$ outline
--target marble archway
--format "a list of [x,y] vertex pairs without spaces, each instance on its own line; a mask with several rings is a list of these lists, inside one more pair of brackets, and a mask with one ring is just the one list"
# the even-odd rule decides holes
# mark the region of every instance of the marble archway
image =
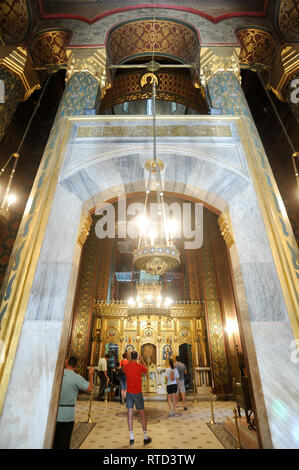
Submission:
[[[36,245],[35,255],[31,261],[31,274],[20,281],[27,300],[21,334],[0,423],[0,433],[4,428],[8,447],[17,443],[26,428],[30,427],[25,447],[51,447],[64,357],[66,351],[69,326],[81,248],[77,238],[81,231],[80,222],[100,203],[128,193],[142,191],[144,187],[144,162],[151,154],[151,119],[142,117],[130,119],[94,117],[90,118],[65,118],[61,120],[55,145],[56,153],[48,164],[51,171],[43,183],[44,201],[40,207],[41,219],[30,227],[30,234],[37,233],[32,242]],[[257,148],[251,140],[246,117],[191,117],[177,118],[159,118],[158,154],[166,164],[162,176],[165,190],[197,198],[222,213],[229,211],[234,242],[229,248],[234,280],[236,298],[254,387],[254,396],[261,435],[265,446],[270,446],[270,441],[283,442],[294,439],[289,427],[290,422],[278,421],[273,408],[273,397],[289,400],[290,406],[294,398],[293,391],[281,386],[285,381],[285,371],[296,377],[295,367],[281,351],[286,351],[293,338],[287,309],[271,249],[271,226],[265,226],[264,207],[267,202],[258,187],[256,174],[259,170],[256,154]],[[18,389],[28,389],[28,370],[23,365],[36,363],[38,350],[42,373],[31,376],[35,391],[28,404],[27,421],[21,408],[13,406]],[[22,421],[17,429],[11,424],[18,415],[22,415]],[[24,259],[20,269],[30,260]],[[273,341],[279,346],[273,350]],[[36,405],[42,401],[42,408]],[[30,221],[30,212],[26,216]]]

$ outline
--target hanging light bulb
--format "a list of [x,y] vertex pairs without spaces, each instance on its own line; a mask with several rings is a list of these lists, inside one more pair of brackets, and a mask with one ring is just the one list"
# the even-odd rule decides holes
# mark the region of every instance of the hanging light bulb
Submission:
[[8,207],[12,204],[16,202],[17,199],[15,195],[13,194],[9,194],[7,198],[7,207]]

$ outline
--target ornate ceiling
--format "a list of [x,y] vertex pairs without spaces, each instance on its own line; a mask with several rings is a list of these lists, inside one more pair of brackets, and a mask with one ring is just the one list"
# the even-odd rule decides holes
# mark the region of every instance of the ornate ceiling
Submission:
[[281,0],[277,2],[276,19],[276,23],[280,33],[285,41],[290,42],[299,42],[299,0]]
[[[67,48],[84,48],[107,49],[113,63],[121,63],[145,54],[149,49],[153,50],[153,44],[147,29],[155,17],[157,26],[159,30],[158,43],[154,45],[154,50],[167,57],[182,62],[193,62],[197,50],[204,47],[219,46],[240,47],[240,64],[253,68],[260,65],[270,69],[279,51],[287,45],[299,42],[299,0],[162,0],[158,4],[158,0],[90,0],[86,1],[72,0],[1,0],[0,5],[0,31],[2,44],[6,46],[22,46],[28,50],[36,68],[65,67],[67,62]],[[112,35],[114,51],[110,47]]]
[[[98,46],[106,42],[109,29],[121,21],[144,17],[149,18],[153,16],[153,6],[159,16],[182,19],[194,26],[197,30],[202,43],[220,44],[227,36],[227,41],[235,42],[234,27],[256,26],[272,28],[282,43],[299,41],[299,0],[161,0],[161,2],[151,0],[147,2],[143,0],[91,0],[84,2],[77,0],[2,0],[0,6],[0,22],[2,42],[6,45],[25,44],[34,35],[41,30],[56,29],[72,30],[74,39],[72,46],[79,46],[81,37],[83,45],[91,39],[91,45]],[[94,25],[100,23],[88,32],[88,25]]]
[[167,0],[157,1],[151,0],[147,1],[141,0],[89,0],[87,5],[82,5],[83,1],[77,0],[39,0],[39,5],[41,16],[44,19],[55,16],[67,15],[71,17],[79,16],[86,21],[91,22],[98,20],[101,17],[115,13],[116,11],[133,10],[137,8],[151,8],[155,5],[160,8],[174,9],[178,11],[189,11],[206,17],[215,22],[219,21],[226,17],[237,16],[245,14],[263,16],[266,14],[269,0]]

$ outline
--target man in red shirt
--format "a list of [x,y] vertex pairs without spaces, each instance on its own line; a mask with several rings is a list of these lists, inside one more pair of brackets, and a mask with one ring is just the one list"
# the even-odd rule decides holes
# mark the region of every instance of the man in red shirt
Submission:
[[[131,360],[123,369],[125,373],[127,379],[127,383],[126,406],[128,410],[128,424],[130,435],[130,445],[134,444],[133,423],[133,411],[134,403],[136,408],[139,412],[141,417],[141,422],[143,430],[144,436],[144,445],[149,444],[152,440],[147,434],[147,429],[146,418],[144,408],[144,402],[142,392],[142,375],[147,373],[147,369],[143,360],[141,356],[138,358],[138,354],[136,351],[132,351],[131,356]],[[140,359],[141,364],[137,363],[137,359]]]

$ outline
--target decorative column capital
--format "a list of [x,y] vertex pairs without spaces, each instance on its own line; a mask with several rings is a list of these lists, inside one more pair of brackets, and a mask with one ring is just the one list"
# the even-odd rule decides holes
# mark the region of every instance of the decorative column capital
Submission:
[[87,216],[82,216],[80,223],[79,229],[78,242],[82,248],[84,245],[89,234],[92,223],[92,218],[89,212]]
[[71,78],[74,73],[81,72],[88,72],[99,82],[101,90],[101,97],[103,98],[107,89],[111,87],[111,83],[107,76],[106,57],[106,53],[105,49],[91,49],[87,48],[79,49],[77,48],[73,49],[69,48],[66,52],[68,61],[67,65],[66,74],[66,82]]
[[218,47],[216,48],[202,48],[200,58],[200,79],[202,86],[206,87],[207,84],[211,77],[219,72],[223,72],[225,71],[232,72],[241,83],[240,65],[239,60],[240,48],[222,47]]
[[231,248],[235,242],[233,234],[230,216],[228,212],[224,212],[219,216],[218,220],[218,224],[220,228],[221,234],[229,248]]
[[286,96],[289,91],[289,84],[292,80],[299,72],[299,44],[293,44],[291,45],[286,45],[279,49],[276,55],[274,60],[270,78],[269,87],[281,101],[289,101],[290,97]]
[[20,80],[24,88],[24,95],[22,101],[27,100],[34,91],[41,88],[39,78],[37,74],[33,68],[31,60],[26,49],[22,47],[7,46],[9,47],[0,47],[0,66],[4,67],[17,76]]

